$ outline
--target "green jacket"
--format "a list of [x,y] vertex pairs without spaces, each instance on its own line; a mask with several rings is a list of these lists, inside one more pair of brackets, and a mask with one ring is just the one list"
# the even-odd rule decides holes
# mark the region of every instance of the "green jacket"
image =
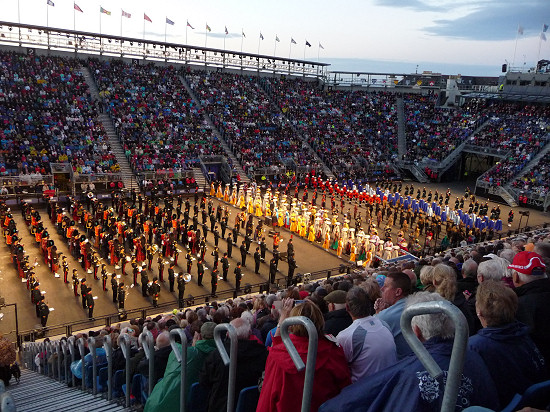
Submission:
[[[179,410],[180,396],[180,380],[181,366],[172,352],[169,356],[167,365],[163,379],[155,387],[147,401],[145,407],[144,412],[158,412],[175,411]],[[209,353],[216,349],[214,339],[199,340],[194,347],[187,347],[187,376],[186,380],[187,386],[187,394],[189,394],[190,388],[193,383],[198,382],[199,373],[205,360]]]

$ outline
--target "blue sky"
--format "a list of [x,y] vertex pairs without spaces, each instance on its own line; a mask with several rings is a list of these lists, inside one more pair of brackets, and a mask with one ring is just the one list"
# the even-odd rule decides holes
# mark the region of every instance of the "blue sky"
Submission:
[[[168,41],[186,43],[186,20],[194,26],[195,30],[187,29],[187,42],[192,45],[224,48],[238,50],[252,53],[275,54],[282,57],[305,58],[309,60],[334,61],[340,70],[343,61],[351,61],[354,70],[364,62],[363,71],[369,71],[369,61],[384,62],[389,71],[413,71],[418,63],[420,70],[433,70],[437,67],[457,67],[456,71],[448,70],[446,74],[498,74],[502,63],[512,63],[516,49],[515,66],[534,67],[541,46],[540,58],[550,58],[550,41],[539,41],[542,24],[550,22],[550,0],[469,0],[461,1],[439,0],[351,0],[339,2],[324,0],[279,1],[219,0],[155,0],[75,0],[84,13],[75,12],[77,30],[99,32],[100,6],[112,12],[111,16],[101,15],[101,32],[120,35],[122,19],[122,34],[133,37],[142,37],[144,33],[143,12],[151,18],[152,23],[145,22],[145,38],[163,40],[166,31]],[[46,25],[46,15],[50,26],[73,29],[73,0],[53,0],[55,7],[47,6],[46,0],[3,0],[2,20],[18,22],[18,2],[21,23]],[[524,34],[516,42],[518,26],[524,27]],[[176,23],[173,27],[164,25],[166,16]],[[121,9],[131,14],[131,18],[121,18]],[[207,22],[212,31],[205,37]],[[297,43],[291,49],[291,36]],[[304,47],[306,39],[313,47]],[[264,37],[263,41],[258,40],[261,31]],[[276,34],[281,42],[274,42]],[[230,31],[225,37],[225,27]],[[325,49],[318,48],[320,42]]]

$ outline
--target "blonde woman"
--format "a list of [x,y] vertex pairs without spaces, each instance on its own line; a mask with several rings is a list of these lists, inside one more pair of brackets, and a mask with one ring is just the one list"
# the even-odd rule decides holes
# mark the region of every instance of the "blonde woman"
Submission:
[[433,284],[435,288],[435,292],[458,307],[464,315],[468,323],[470,336],[476,333],[477,329],[475,321],[475,315],[471,307],[466,300],[463,294],[457,291],[457,275],[454,269],[446,264],[441,263],[434,266],[433,277]]

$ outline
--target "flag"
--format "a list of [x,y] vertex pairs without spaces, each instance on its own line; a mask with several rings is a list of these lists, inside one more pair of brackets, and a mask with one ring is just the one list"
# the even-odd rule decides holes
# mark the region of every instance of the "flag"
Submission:
[[228,35],[228,30],[226,26],[225,27],[225,34]]
[[51,6],[55,6],[54,2],[50,0],[47,0],[47,5]]
[[126,12],[125,11],[121,9],[122,13],[122,17],[124,17],[131,18],[131,14]]
[[78,11],[83,13],[83,11],[75,2],[74,4],[74,10]]
[[280,42],[280,40],[276,34],[276,36],[275,41],[278,42]]
[[187,20],[187,27],[190,27],[191,29],[195,29],[194,28]]
[[152,23],[152,21],[144,12],[144,20],[145,20]]
[[112,12],[108,11],[102,7],[100,5],[100,13],[103,13],[107,15],[111,15],[111,13]]
[[319,47],[320,49],[324,49],[324,48],[321,43],[319,43]]
[[544,32],[541,32],[540,37],[541,40],[546,41],[547,39],[547,38]]
[[206,30],[209,32],[211,32],[211,29],[209,25],[207,23],[206,26]]
[[260,31],[260,39],[263,40],[264,40],[264,37],[262,33]]
[[547,32],[547,31],[549,27],[549,25],[547,24],[543,24],[542,31],[543,32]]
[[173,25],[175,24],[173,21],[166,17],[166,24]]
[[296,42],[292,37],[291,40],[291,44],[298,44]]
[[246,36],[243,30],[242,31],[242,37],[245,37],[246,39]]
[[517,30],[518,35],[523,35],[524,33],[524,29],[520,24],[518,27],[518,32]]
[[311,45],[306,39],[306,41],[305,45],[309,47],[311,47]]

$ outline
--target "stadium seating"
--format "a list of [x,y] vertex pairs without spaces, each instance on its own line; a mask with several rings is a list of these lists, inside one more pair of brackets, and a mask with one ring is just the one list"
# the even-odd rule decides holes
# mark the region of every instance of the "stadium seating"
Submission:
[[74,171],[79,173],[106,172],[119,172],[117,160],[111,150],[103,125],[97,120],[98,110],[90,95],[89,88],[80,70],[79,60],[52,56],[25,55],[11,52],[0,52],[0,119],[2,126],[0,133],[0,174],[28,176],[32,174],[50,174],[50,163],[70,163]]

